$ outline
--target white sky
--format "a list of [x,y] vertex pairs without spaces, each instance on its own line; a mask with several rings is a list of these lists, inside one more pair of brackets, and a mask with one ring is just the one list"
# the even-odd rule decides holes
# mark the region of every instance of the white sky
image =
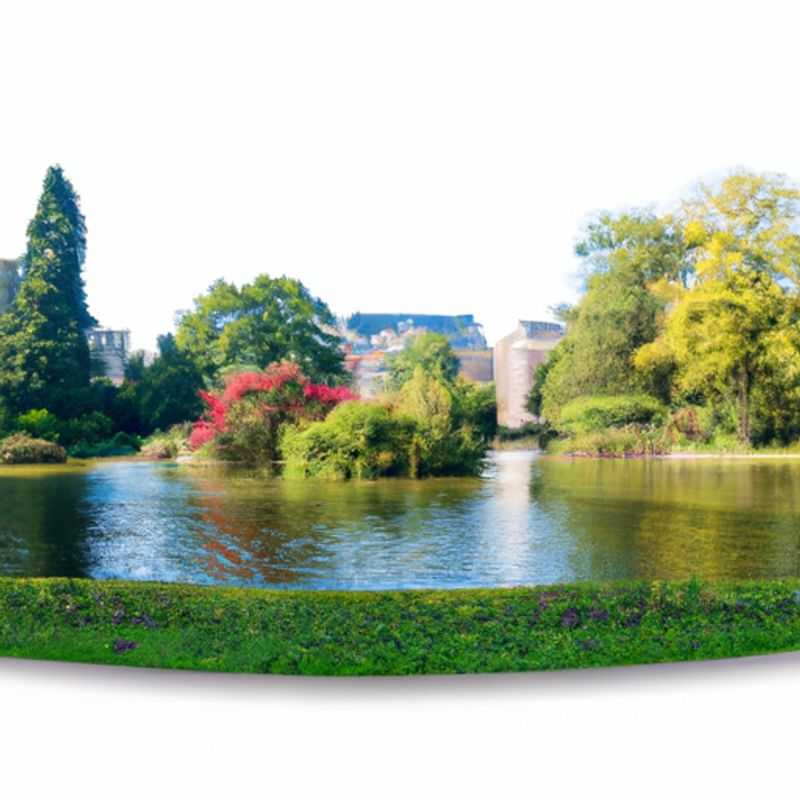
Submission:
[[592,211],[673,200],[698,178],[740,165],[800,177],[800,85],[797,61],[797,15],[789,2],[564,2],[435,2],[141,2],[128,4],[2,0],[0,15],[0,258],[20,255],[47,165],[60,162],[81,196],[89,231],[86,276],[91,311],[105,325],[131,328],[134,346],[153,348],[156,335],[172,329],[173,314],[219,277],[244,283],[260,272],[298,277],[336,312],[474,313],[492,341],[511,330],[517,318],[546,317],[548,305],[575,298],[573,245],[582,220]]

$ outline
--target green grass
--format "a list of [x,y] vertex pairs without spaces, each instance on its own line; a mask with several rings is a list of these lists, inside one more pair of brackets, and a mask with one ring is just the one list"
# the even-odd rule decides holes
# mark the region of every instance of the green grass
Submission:
[[155,667],[244,672],[320,675],[373,675],[511,671],[569,668],[720,658],[800,649],[800,580],[707,584],[696,582],[591,584],[510,589],[390,592],[341,592],[277,591],[109,581],[4,578],[0,580],[0,655],[31,658]]

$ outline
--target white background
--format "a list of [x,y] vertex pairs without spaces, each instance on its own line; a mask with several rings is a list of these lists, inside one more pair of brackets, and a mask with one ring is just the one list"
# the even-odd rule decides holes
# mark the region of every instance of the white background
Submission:
[[452,797],[777,798],[797,795],[797,722],[800,709],[800,654],[732,661],[555,673],[403,679],[323,679],[212,675],[0,660],[0,784],[3,797],[153,798],[236,797],[448,798]]
[[134,346],[153,348],[156,335],[171,330],[174,314],[221,276],[241,284],[261,272],[299,278],[337,312],[474,313],[491,342],[513,330],[518,318],[546,318],[548,306],[575,298],[573,245],[585,217],[599,209],[674,202],[696,181],[739,166],[800,176],[797,118],[797,27],[791,3],[693,0],[560,2],[346,0],[274,2],[139,0],[135,3],[2,0],[0,4],[0,258],[19,255],[47,166],[59,161],[81,196],[89,230],[86,275],[90,309],[105,326],[130,328]]
[[[59,160],[80,192],[89,226],[87,282],[92,310],[105,324],[130,327],[143,347],[171,325],[173,312],[220,275],[241,282],[261,271],[298,276],[337,311],[475,312],[492,338],[574,294],[572,246],[583,215],[599,208],[672,201],[695,180],[739,165],[800,176],[797,21],[790,2],[564,2],[543,4],[496,2],[159,3],[2,2],[0,22],[0,257],[18,255],[46,166]],[[732,662],[555,674],[350,681],[202,675],[0,661],[0,791],[4,797],[473,796],[772,797],[796,795],[800,655]]]

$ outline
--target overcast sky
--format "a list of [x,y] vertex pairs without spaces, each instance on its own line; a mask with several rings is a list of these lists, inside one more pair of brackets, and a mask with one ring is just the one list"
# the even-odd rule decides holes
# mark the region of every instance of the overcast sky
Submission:
[[91,311],[106,326],[131,328],[134,346],[153,348],[156,335],[172,329],[174,315],[219,276],[240,284],[262,272],[299,278],[337,312],[475,313],[491,341],[508,332],[519,318],[546,318],[549,305],[575,298],[573,245],[583,220],[593,211],[671,201],[700,178],[739,166],[800,176],[797,21],[789,3],[638,2],[536,3],[409,2],[151,3],[4,2],[0,6],[0,258],[20,255],[47,166],[60,162],[81,196],[88,227],[86,279]]

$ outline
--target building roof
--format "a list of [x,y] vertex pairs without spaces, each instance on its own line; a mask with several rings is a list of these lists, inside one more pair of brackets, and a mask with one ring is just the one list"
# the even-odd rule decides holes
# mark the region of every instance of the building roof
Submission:
[[523,320],[519,320],[519,324],[524,328],[526,336],[530,338],[535,338],[544,334],[556,334],[560,336],[564,334],[564,326],[558,323],[543,321]]
[[352,330],[364,336],[370,336],[378,334],[387,329],[397,331],[399,324],[410,321],[417,327],[424,327],[433,332],[452,335],[463,332],[465,328],[478,325],[472,314],[456,315],[407,314],[399,313],[366,313],[356,312],[347,321],[347,327]]

